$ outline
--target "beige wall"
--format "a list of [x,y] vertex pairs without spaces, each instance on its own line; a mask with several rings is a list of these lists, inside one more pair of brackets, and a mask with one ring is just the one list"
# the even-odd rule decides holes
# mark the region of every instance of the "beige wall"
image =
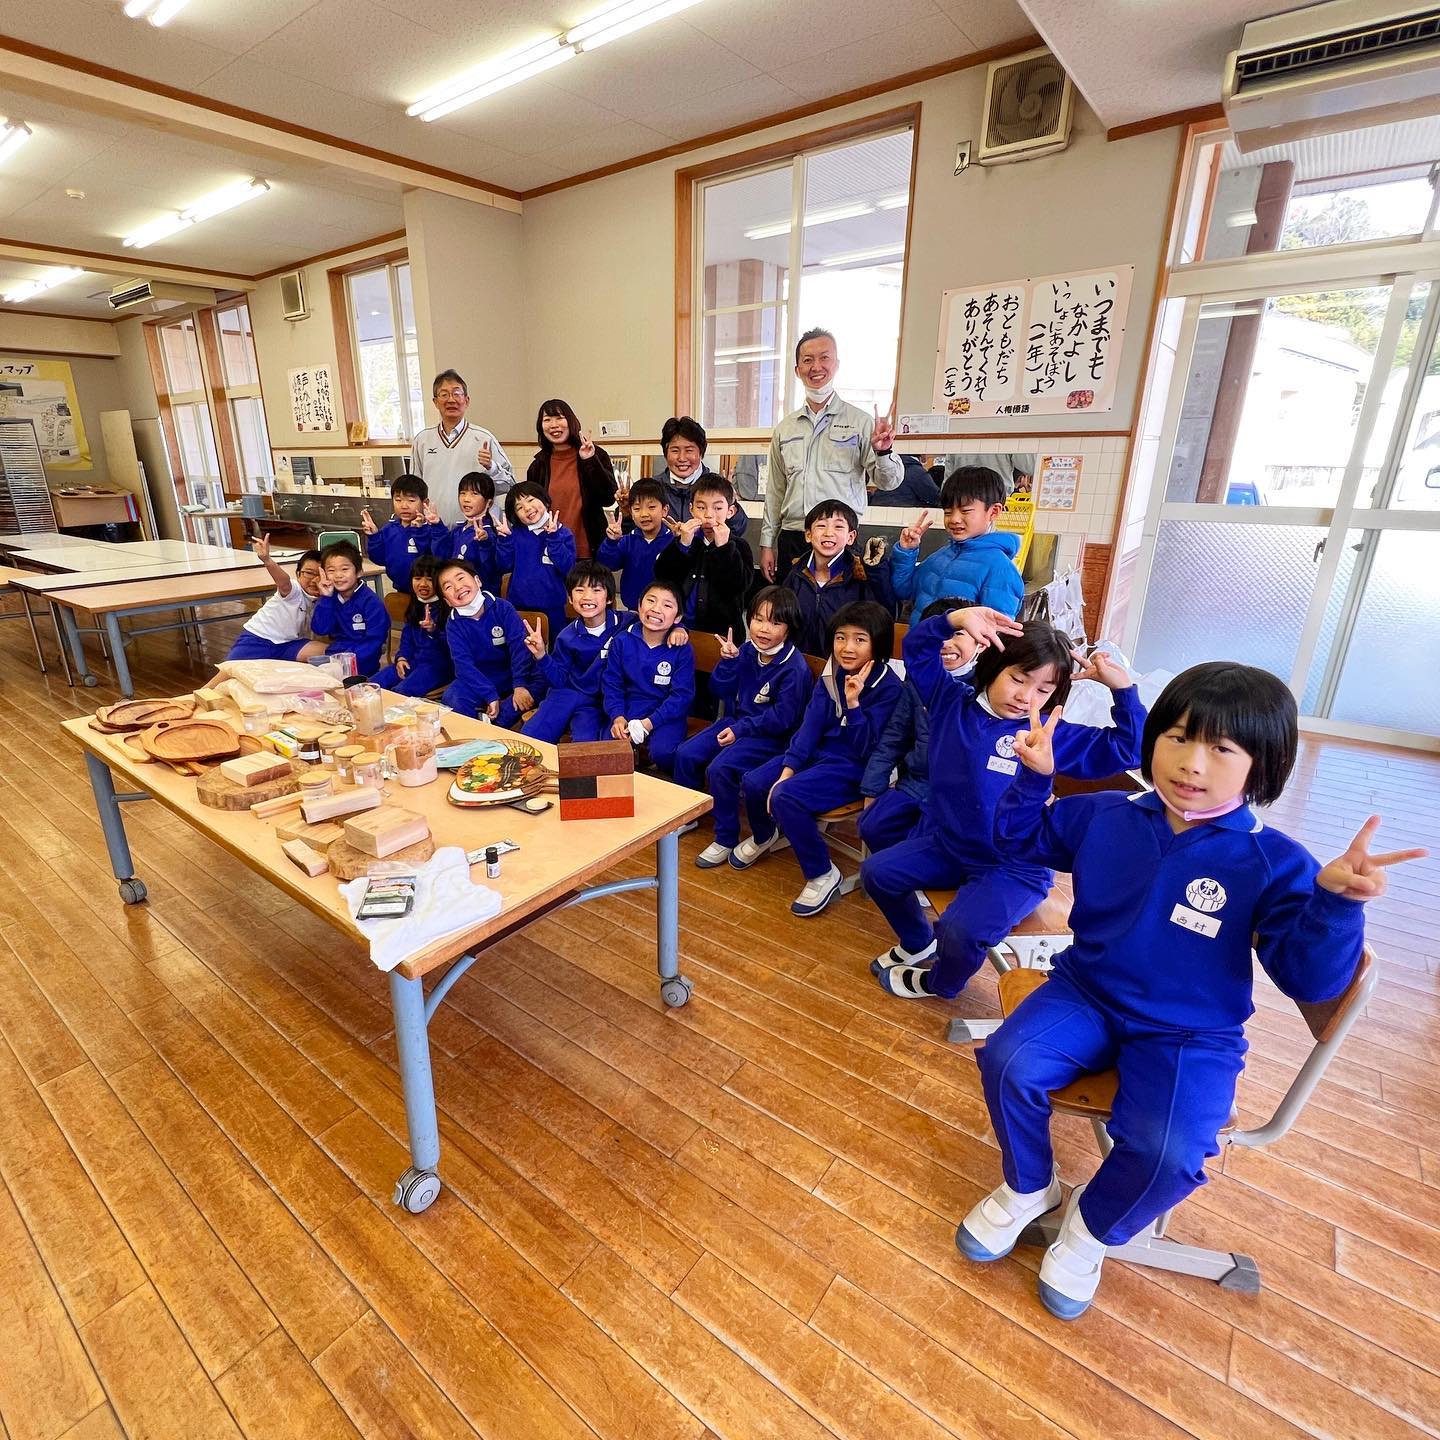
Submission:
[[0,310],[0,350],[10,351],[33,350],[57,358],[81,355],[113,357],[120,353],[114,325],[107,320],[92,320],[28,314],[18,311]]

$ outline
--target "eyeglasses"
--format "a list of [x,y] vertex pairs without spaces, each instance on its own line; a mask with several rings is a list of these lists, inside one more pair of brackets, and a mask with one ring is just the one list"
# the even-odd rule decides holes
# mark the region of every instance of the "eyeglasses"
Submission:
[[435,392],[433,398],[438,400],[451,399],[468,398],[466,391],[455,389],[446,389]]

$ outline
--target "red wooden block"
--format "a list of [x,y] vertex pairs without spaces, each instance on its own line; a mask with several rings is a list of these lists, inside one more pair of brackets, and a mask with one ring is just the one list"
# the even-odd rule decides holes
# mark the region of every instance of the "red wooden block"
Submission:
[[560,804],[560,817],[562,821],[572,820],[618,818],[628,818],[634,815],[634,795],[587,799],[561,799]]

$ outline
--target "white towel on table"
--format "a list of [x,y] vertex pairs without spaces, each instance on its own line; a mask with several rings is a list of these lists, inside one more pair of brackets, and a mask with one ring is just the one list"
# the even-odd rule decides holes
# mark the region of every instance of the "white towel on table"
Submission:
[[[502,907],[502,896],[494,889],[471,882],[466,852],[458,847],[443,847],[429,860],[413,867],[417,882],[411,913],[399,918],[355,920],[369,941],[371,959],[385,973],[449,935],[458,935],[493,917]],[[353,919],[364,897],[369,880],[363,877],[339,886]]]

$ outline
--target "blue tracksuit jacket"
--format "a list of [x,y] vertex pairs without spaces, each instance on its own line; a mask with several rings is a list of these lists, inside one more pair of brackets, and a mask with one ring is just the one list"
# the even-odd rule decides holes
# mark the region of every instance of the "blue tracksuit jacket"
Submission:
[[317,599],[312,615],[312,630],[317,637],[330,637],[329,652],[354,651],[359,674],[369,676],[379,668],[380,657],[389,633],[390,619],[383,603],[368,584],[361,583],[347,600],[342,600],[337,593]]
[[573,740],[602,739],[608,722],[602,717],[601,684],[604,669],[603,656],[610,640],[635,620],[630,614],[606,609],[601,633],[593,636],[579,618],[569,624],[555,638],[552,650],[539,661],[539,694],[544,694],[537,711],[525,724],[525,734],[556,743],[570,730]]
[[908,550],[896,545],[889,550],[890,577],[896,599],[913,601],[913,614],[920,615],[933,601],[948,596],[973,597],[978,605],[990,606],[1012,616],[1020,612],[1025,583],[1013,561],[1021,546],[1018,535],[994,531],[963,541],[953,541],[916,566],[919,550]]
[[711,676],[711,694],[724,701],[724,717],[717,723],[719,728],[733,728],[737,740],[772,739],[778,752],[799,726],[814,687],[811,671],[798,646],[789,642],[765,665],[752,641],[747,640],[740,646],[740,656],[719,661]]
[[627,609],[634,610],[653,577],[657,558],[674,540],[673,532],[662,526],[654,539],[648,541],[638,529],[628,529],[619,540],[605,538],[596,556],[599,562],[620,573],[620,598]]
[[928,753],[930,726],[929,713],[914,683],[908,679],[903,683],[900,699],[871,753],[861,781],[861,794],[868,797],[877,797],[889,790],[892,772],[899,768],[899,777],[895,787],[923,803],[928,794]]
[[653,727],[648,743],[651,759],[666,770],[671,767],[676,749],[685,740],[688,714],[695,692],[694,653],[690,646],[648,645],[639,624],[613,635],[606,649],[601,684],[605,718],[610,723],[622,716],[627,720],[650,719]]
[[404,625],[395,660],[403,659],[409,662],[409,671],[403,678],[399,676],[397,664],[388,665],[374,675],[374,683],[398,693],[413,696],[423,696],[450,683],[454,677],[451,655],[444,634],[445,605],[437,599],[430,604],[436,627],[428,632],[419,622],[407,621]]
[[435,553],[443,559],[459,559],[467,561],[474,567],[483,589],[492,593],[499,593],[503,574],[499,559],[498,540],[492,519],[487,512],[482,523],[483,537],[476,537],[472,520],[462,520],[449,530],[442,548],[437,548]]
[[[831,660],[815,686],[799,726],[783,758],[783,766],[799,772],[822,760],[843,762],[848,770],[853,770],[851,789],[858,786],[868,756],[898,703],[903,682],[889,665],[875,665],[855,710],[846,706],[843,689],[844,677]],[[832,803],[838,805],[855,797],[848,794]]]
[[533,531],[526,527],[515,528],[509,536],[498,536],[498,552],[502,570],[511,573],[506,597],[515,609],[542,610],[549,616],[551,638],[557,636],[566,624],[567,594],[565,580],[576,559],[576,548],[573,534],[565,525],[558,525],[553,532]]
[[433,554],[444,558],[449,533],[443,523],[405,526],[393,518],[366,539],[366,553],[372,561],[384,567],[391,587],[406,593],[410,592],[410,575],[415,559],[422,554]]
[[514,717],[508,698],[517,685],[533,689],[536,682],[535,664],[525,645],[525,627],[515,608],[506,600],[485,592],[483,609],[474,618],[452,613],[444,630],[456,677],[443,696],[444,703],[475,717],[497,698],[504,701],[499,722],[508,724]]
[[794,637],[805,654],[824,656],[829,654],[828,627],[835,613],[844,605],[857,601],[874,600],[894,614],[897,602],[889,579],[887,563],[868,571],[853,550],[847,547],[829,566],[831,577],[823,587],[817,586],[810,570],[814,558],[813,550],[794,565],[781,583],[798,598],[802,619]]

